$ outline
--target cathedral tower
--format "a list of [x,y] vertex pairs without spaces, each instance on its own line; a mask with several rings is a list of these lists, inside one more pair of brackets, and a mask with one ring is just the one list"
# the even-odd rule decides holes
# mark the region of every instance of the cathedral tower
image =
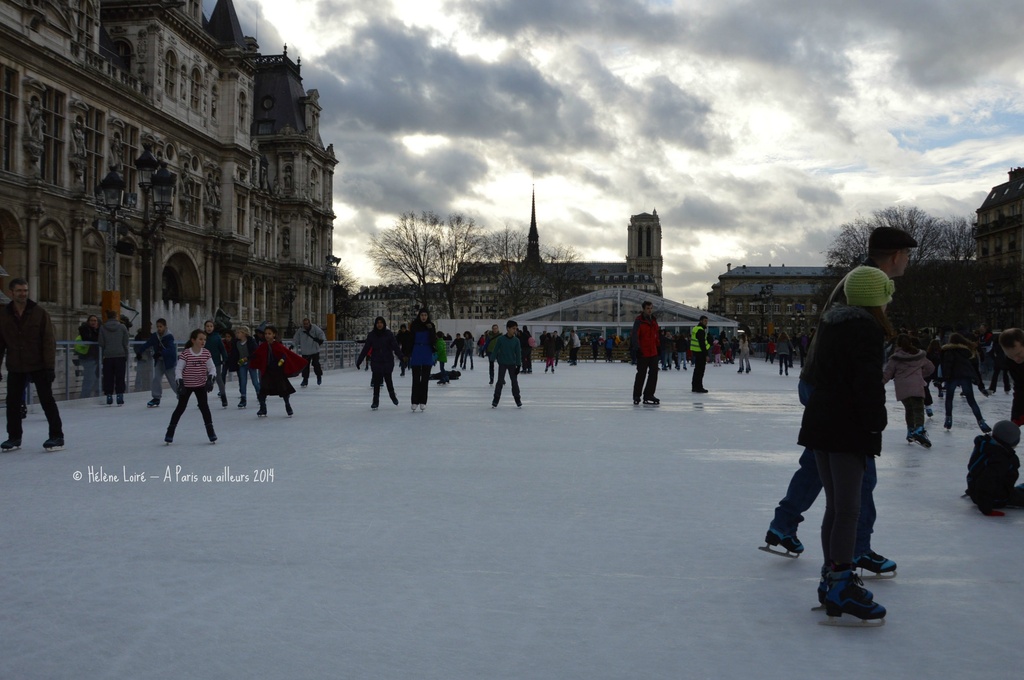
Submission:
[[663,291],[662,273],[663,267],[663,259],[661,250],[662,232],[660,220],[655,209],[652,214],[644,213],[631,216],[628,228],[628,240],[626,264],[628,273],[646,273],[652,276],[659,290]]

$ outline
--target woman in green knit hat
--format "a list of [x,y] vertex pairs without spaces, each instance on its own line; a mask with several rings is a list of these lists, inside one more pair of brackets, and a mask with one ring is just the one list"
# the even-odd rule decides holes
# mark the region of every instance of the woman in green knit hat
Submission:
[[883,430],[887,423],[886,399],[883,384],[884,343],[894,332],[884,312],[896,287],[886,273],[874,267],[860,266],[846,277],[844,288],[847,304],[832,306],[822,317],[816,340],[816,358],[809,377],[815,388],[804,411],[798,443],[813,450],[826,497],[826,505],[821,537],[825,564],[818,590],[819,600],[825,607],[831,622],[846,613],[865,620],[881,620],[885,615],[885,608],[875,602],[852,569],[861,497],[861,485],[867,458],[880,455]]

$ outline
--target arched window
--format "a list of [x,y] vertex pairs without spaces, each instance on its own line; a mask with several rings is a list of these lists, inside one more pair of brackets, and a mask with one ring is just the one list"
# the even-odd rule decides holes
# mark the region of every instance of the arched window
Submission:
[[131,44],[125,40],[119,40],[115,42],[115,49],[118,56],[121,60],[125,70],[130,72],[131,70],[133,53]]
[[165,94],[172,99],[175,95],[176,87],[177,65],[177,60],[175,54],[169,51],[165,56],[165,71],[164,75],[165,81]]
[[199,111],[201,99],[200,97],[202,82],[202,74],[198,68],[193,68],[190,81],[190,106],[194,111]]
[[312,169],[310,174],[311,196],[313,202],[317,204],[321,204],[319,173],[316,168]]
[[239,129],[248,133],[249,126],[247,100],[246,94],[243,92],[239,94],[238,103],[238,119]]

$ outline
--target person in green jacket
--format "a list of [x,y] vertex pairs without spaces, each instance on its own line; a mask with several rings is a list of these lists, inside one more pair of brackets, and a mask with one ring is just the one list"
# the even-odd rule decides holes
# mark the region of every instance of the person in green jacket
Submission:
[[439,376],[438,384],[449,384],[449,377],[445,367],[447,360],[447,343],[443,332],[437,330],[435,348],[435,352],[439,366]]
[[522,403],[518,380],[518,375],[522,361],[522,355],[521,342],[517,336],[518,326],[514,320],[509,320],[506,325],[506,333],[494,339],[494,347],[491,358],[498,364],[499,370],[492,403],[492,408],[497,408],[505,381],[505,376],[507,372],[511,382],[512,394],[518,408],[522,408]]

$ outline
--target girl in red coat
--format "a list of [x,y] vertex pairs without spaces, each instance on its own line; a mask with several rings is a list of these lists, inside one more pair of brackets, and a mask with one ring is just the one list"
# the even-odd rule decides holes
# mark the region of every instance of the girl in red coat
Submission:
[[249,366],[261,372],[260,388],[257,396],[260,404],[257,417],[267,417],[266,399],[267,395],[277,395],[283,399],[288,417],[294,415],[289,400],[290,395],[296,391],[287,378],[300,373],[307,363],[305,359],[289,349],[277,339],[278,332],[275,326],[267,325],[264,331],[264,341],[249,358]]

